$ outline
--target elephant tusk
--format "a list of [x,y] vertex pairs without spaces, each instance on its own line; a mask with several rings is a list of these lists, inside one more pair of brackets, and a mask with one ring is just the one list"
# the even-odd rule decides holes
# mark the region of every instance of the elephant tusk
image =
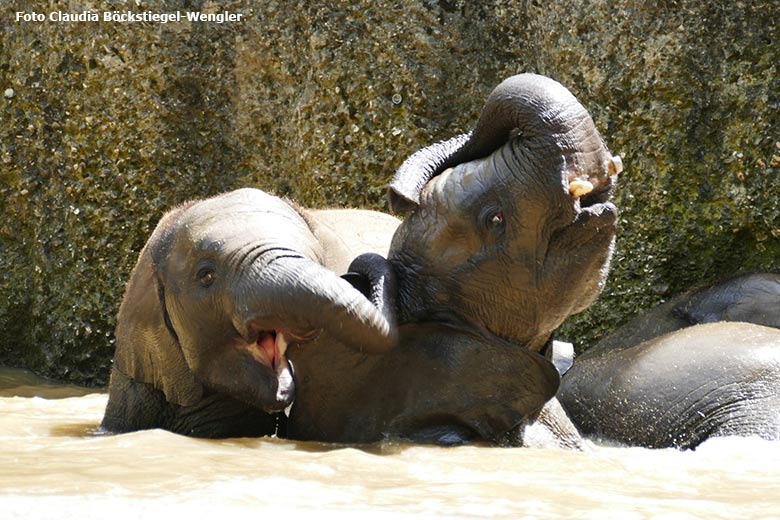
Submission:
[[576,199],[588,194],[593,191],[594,187],[590,181],[586,180],[578,179],[573,179],[569,184],[569,192],[572,197]]
[[610,176],[612,176],[621,173],[623,170],[623,165],[622,158],[618,155],[614,155],[608,163],[608,172]]
[[274,347],[275,347],[275,351],[274,368],[278,368],[279,361],[285,359],[285,356],[288,345],[288,341],[283,332],[278,331],[276,335]]

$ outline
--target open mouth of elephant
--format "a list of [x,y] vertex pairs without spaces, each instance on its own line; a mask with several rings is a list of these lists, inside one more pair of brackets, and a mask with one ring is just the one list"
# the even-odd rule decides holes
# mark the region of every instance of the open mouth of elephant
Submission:
[[592,177],[587,175],[577,174],[570,175],[568,179],[568,189],[571,196],[579,202],[580,208],[587,208],[608,202],[613,188],[616,184],[618,175],[623,171],[623,167],[622,160],[619,155],[615,155],[607,162],[606,167],[607,175]]
[[296,343],[300,344],[312,341],[320,334],[321,330],[317,329],[300,333],[288,331],[281,329],[270,329],[256,331],[256,340],[251,343],[260,361],[278,372],[288,365],[285,355],[289,344]]

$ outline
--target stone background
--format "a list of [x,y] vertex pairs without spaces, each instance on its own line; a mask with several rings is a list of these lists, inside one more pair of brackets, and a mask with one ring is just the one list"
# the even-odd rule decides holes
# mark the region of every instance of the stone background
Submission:
[[[506,76],[525,71],[546,74],[564,83],[589,109],[612,151],[622,155],[626,168],[616,196],[621,211],[618,250],[606,291],[589,311],[570,320],[559,333],[582,349],[641,310],[689,287],[747,270],[780,270],[780,44],[779,1],[500,1],[422,0],[329,2],[326,8],[307,1],[69,1],[2,1],[0,16],[0,364],[32,368],[41,374],[90,385],[106,384],[114,343],[115,315],[135,258],[162,212],[178,202],[244,186],[256,186],[313,206],[350,206],[386,209],[383,186],[405,157],[422,146],[470,129],[488,92]],[[240,23],[15,22],[15,12],[149,11],[162,12],[181,10],[244,13]]]

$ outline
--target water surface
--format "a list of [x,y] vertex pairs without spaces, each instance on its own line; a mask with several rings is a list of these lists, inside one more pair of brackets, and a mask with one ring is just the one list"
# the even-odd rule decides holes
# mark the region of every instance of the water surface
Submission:
[[780,518],[780,442],[734,438],[710,440],[694,452],[594,446],[588,452],[472,446],[445,448],[388,443],[362,448],[270,439],[200,440],[156,430],[120,435],[95,435],[106,401],[106,395],[81,388],[48,384],[23,372],[0,369],[0,517],[4,519],[85,518],[159,518],[184,513],[196,518],[267,518],[269,514],[311,513],[316,518],[508,518],[663,519]]

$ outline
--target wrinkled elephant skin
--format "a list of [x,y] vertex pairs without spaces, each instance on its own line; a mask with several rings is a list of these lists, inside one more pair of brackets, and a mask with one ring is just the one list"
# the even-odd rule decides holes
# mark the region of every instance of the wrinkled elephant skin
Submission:
[[[344,442],[370,442],[389,437],[448,444],[474,440],[525,446],[545,437],[533,432],[532,424],[549,420],[549,438],[559,445],[579,445],[579,436],[554,399],[559,379],[553,364],[542,354],[554,329],[570,315],[586,308],[598,295],[606,277],[614,243],[617,210],[609,200],[622,165],[619,158],[610,154],[587,112],[563,86],[545,77],[528,74],[508,78],[491,93],[473,132],[418,151],[401,166],[390,184],[390,207],[409,213],[394,235],[388,260],[398,278],[397,305],[401,336],[399,349],[375,357],[348,350],[324,334],[313,344],[290,349],[299,393],[289,419],[289,434],[292,438]],[[372,283],[363,283],[363,292],[371,291]]]
[[600,354],[577,360],[564,377],[558,396],[569,415],[584,434],[633,446],[692,448],[711,437],[736,435],[749,436],[753,435],[772,440],[780,440],[780,330],[741,322],[720,322],[697,325],[675,331],[627,348],[606,350]]
[[640,315],[576,358],[572,367],[564,376],[558,397],[573,420],[584,433],[625,444],[653,447],[693,448],[710,437],[727,435],[758,436],[769,439],[780,439],[780,330],[780,275],[772,273],[753,273],[734,277],[718,283],[686,292]]
[[[318,221],[314,215],[259,190],[243,189],[208,199],[187,203],[164,215],[140,255],[119,310],[116,333],[117,343],[103,428],[114,433],[149,428],[164,428],[183,434],[210,437],[274,434],[278,417],[274,415],[290,405],[296,393],[286,351],[289,345],[304,343],[327,331],[345,345],[367,351],[387,351],[398,343],[393,303],[369,299],[331,270],[347,263],[350,251],[336,240],[333,230],[345,215]],[[389,295],[395,292],[392,272],[383,278],[379,287]]]

